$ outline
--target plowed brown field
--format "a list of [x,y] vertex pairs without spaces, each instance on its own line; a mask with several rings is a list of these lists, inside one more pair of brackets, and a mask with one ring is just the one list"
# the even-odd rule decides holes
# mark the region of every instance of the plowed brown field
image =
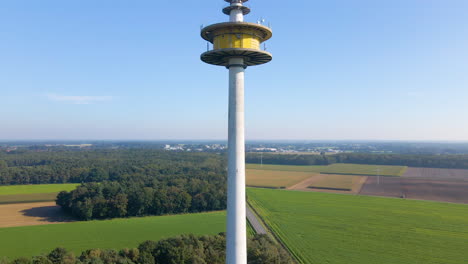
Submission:
[[0,205],[0,227],[26,226],[33,225],[40,225],[74,221],[69,217],[64,215],[59,206],[56,206],[55,202],[42,202],[40,203],[28,203],[12,204]]
[[423,168],[409,167],[404,174],[403,177],[414,178],[436,179],[439,180],[457,180],[468,181],[468,170],[462,169],[450,169],[428,168]]
[[360,194],[382,196],[438,201],[460,203],[468,203],[468,170],[450,169],[416,168],[408,168],[405,174],[401,177],[380,177],[380,185],[375,177],[369,177],[361,190]]

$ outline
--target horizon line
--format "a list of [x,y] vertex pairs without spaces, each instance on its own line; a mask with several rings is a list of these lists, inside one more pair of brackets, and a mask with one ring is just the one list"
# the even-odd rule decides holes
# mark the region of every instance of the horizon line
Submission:
[[[264,142],[306,142],[310,143],[317,142],[402,142],[435,143],[468,143],[468,140],[449,140],[433,139],[429,140],[411,139],[246,139],[247,142],[257,141]],[[227,139],[0,139],[0,143],[7,142],[43,142],[66,141],[83,141],[94,142],[98,141],[113,142],[165,142],[186,141],[201,142],[220,141],[227,142]]]

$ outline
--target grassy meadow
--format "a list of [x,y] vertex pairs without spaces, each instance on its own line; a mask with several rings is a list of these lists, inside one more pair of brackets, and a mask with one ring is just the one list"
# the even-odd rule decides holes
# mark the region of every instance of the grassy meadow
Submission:
[[199,235],[208,234],[217,234],[225,231],[225,212],[211,212],[205,213],[149,217],[107,220],[45,225],[4,228],[0,228],[0,256],[5,256],[12,258],[23,256],[27,257],[49,252],[56,247],[64,247],[79,254],[84,250],[93,248],[110,249],[116,249],[131,248],[146,240],[157,240],[178,235],[191,233]]
[[71,191],[81,184],[42,184],[40,185],[16,185],[0,186],[0,195],[10,195],[27,194],[50,193],[57,193],[61,191]]
[[44,202],[53,201],[57,198],[57,193],[40,193],[38,194],[26,194],[4,195],[0,195],[0,204],[4,204],[23,203]]
[[263,164],[265,165],[257,164],[247,164],[246,169],[265,170],[292,171],[313,172],[317,173],[336,174],[359,175],[373,176],[377,175],[378,169],[380,170],[380,176],[399,176],[403,175],[406,170],[407,166],[372,165],[352,164],[340,163],[337,163],[326,166],[318,165],[302,166],[304,165],[275,165]]
[[61,191],[71,191],[81,184],[45,184],[43,185],[16,185],[0,186],[0,204],[17,203],[43,202],[48,201],[55,201],[57,194]]
[[468,259],[468,205],[364,196],[358,196],[324,193],[248,188],[247,192],[250,203],[274,232],[290,250],[300,263],[320,263],[337,264],[341,263],[380,264],[409,263],[414,264],[464,264]]
[[268,170],[264,170],[246,169],[246,184],[249,186],[261,187],[280,188],[284,188],[289,187],[304,180],[313,176],[318,173],[314,173],[295,171],[282,171]]

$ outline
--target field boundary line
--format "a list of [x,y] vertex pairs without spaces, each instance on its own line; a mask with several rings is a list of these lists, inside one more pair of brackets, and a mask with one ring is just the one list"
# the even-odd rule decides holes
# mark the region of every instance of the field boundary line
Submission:
[[[458,205],[468,205],[468,203],[466,202],[455,202],[445,201],[431,200],[423,199],[409,198],[405,198],[390,196],[377,195],[363,194],[360,193],[359,196],[374,197],[378,198],[382,198],[395,199],[402,200],[417,201],[433,203],[442,203]],[[344,195],[346,195],[345,193]]]
[[312,189],[327,190],[344,191],[350,191],[353,189],[349,188],[343,188],[327,187],[313,186],[309,186],[306,188]]
[[31,203],[36,203],[51,202],[55,202],[55,200],[32,200],[30,201],[14,201],[8,202],[10,201],[4,202],[0,202],[0,205],[18,204]]
[[[363,173],[359,174],[355,173],[345,173],[327,172],[320,172],[320,174],[337,175],[343,175],[360,176],[378,176],[375,174],[367,174]],[[400,177],[402,176],[394,175],[384,175],[382,174],[379,176],[384,177]]]
[[256,188],[269,189],[276,189],[274,190],[281,189],[285,189],[287,188],[283,186],[279,187],[275,187],[263,186],[250,185],[246,185],[246,187]]

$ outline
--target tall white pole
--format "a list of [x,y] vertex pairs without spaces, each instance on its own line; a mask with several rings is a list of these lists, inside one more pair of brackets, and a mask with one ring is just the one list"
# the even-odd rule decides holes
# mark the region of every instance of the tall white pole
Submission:
[[247,264],[246,212],[245,179],[245,160],[244,109],[244,58],[231,58],[229,61],[229,104],[228,137],[228,183],[227,206],[227,247],[226,264]]
[[261,166],[263,169],[263,152],[261,152]]
[[[247,264],[247,246],[246,223],[245,168],[245,143],[244,98],[244,58],[229,58],[229,106],[228,129],[228,169],[227,220],[227,247],[226,264]],[[230,14],[230,22],[243,22],[243,14],[241,9],[233,9]],[[242,2],[236,1],[231,1],[231,5],[242,5]]]
[[380,185],[380,168],[377,169],[378,177],[378,185]]

